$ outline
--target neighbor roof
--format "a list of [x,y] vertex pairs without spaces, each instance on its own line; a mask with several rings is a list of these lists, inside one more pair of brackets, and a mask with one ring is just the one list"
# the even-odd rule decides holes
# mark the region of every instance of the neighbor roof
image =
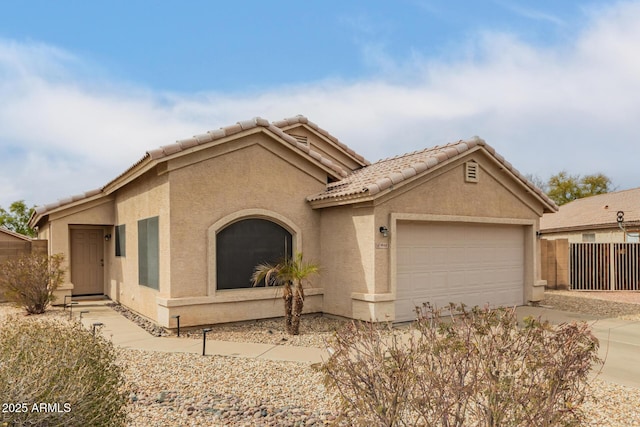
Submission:
[[542,233],[610,228],[617,228],[617,211],[624,211],[624,223],[635,228],[640,227],[640,187],[629,190],[614,192],[578,199],[561,206],[558,212],[551,214],[544,214],[540,221],[540,229]]
[[0,226],[0,233],[2,233],[27,241],[31,241],[32,239],[28,236],[12,231],[4,227]]
[[331,160],[284,132],[281,128],[287,128],[298,124],[306,126],[329,140],[361,166],[369,166],[370,162],[306,117],[300,115],[285,119],[272,123],[265,119],[258,117],[248,120],[240,121],[233,125],[227,126],[185,139],[179,140],[172,144],[160,147],[146,152],[144,156],[121,174],[102,187],[84,193],[61,199],[56,202],[36,207],[30,222],[36,224],[35,218],[40,218],[54,210],[67,207],[75,203],[87,201],[101,197],[114,190],[105,191],[111,186],[143,165],[152,162],[162,161],[168,157],[178,154],[194,147],[210,143],[250,129],[261,128],[293,146],[313,159],[329,170],[337,177],[347,177],[351,171],[345,169]]
[[484,149],[490,154],[506,169],[525,185],[530,192],[535,194],[545,205],[545,211],[557,211],[557,205],[544,193],[525,177],[483,140],[477,136],[473,138],[430,148],[378,161],[364,168],[355,171],[346,178],[328,185],[325,191],[309,197],[309,201],[321,201],[335,199],[351,200],[375,195],[399,183],[410,179],[415,176],[426,173],[438,165],[455,158],[476,147]]

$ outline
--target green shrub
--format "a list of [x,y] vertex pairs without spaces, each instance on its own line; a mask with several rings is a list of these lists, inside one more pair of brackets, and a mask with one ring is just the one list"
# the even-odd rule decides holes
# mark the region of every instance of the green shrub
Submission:
[[347,328],[337,333],[331,345],[335,351],[323,368],[328,386],[338,391],[349,422],[354,425],[378,426],[535,426],[580,425],[582,418],[581,406],[587,391],[587,378],[593,364],[602,362],[597,355],[599,343],[585,322],[554,326],[532,318],[525,319],[523,327],[519,327],[514,309],[474,309],[467,311],[464,306],[450,306],[449,311],[460,315],[443,317],[440,311],[426,305],[418,311],[418,319],[406,330],[393,329],[390,324],[380,325],[354,322]]
[[126,421],[126,396],[122,370],[115,362],[116,355],[112,343],[99,336],[95,337],[78,323],[59,320],[26,318],[22,316],[14,316],[6,318],[0,330],[0,404],[4,405],[0,414],[0,425],[21,426],[124,426]]
[[30,254],[6,261],[0,265],[0,289],[4,294],[5,299],[24,307],[29,314],[39,314],[44,312],[49,304],[54,300],[53,292],[62,284],[64,277],[64,270],[61,266],[63,259],[61,253],[50,257],[40,254]]

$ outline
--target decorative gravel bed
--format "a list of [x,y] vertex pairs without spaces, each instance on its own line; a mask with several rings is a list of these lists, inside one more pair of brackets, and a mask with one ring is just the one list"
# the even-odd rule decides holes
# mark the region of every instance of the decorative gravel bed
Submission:
[[[321,373],[310,364],[229,357],[160,353],[128,349],[118,349],[118,362],[124,367],[129,399],[130,426],[319,426],[331,424],[338,414],[337,397],[325,389]],[[592,391],[584,406],[588,421],[587,426],[640,426],[640,389],[622,386],[594,379],[590,383]],[[640,315],[640,305],[633,303],[618,303],[576,295],[548,292],[543,303],[558,309],[578,312],[588,306],[589,314],[606,317],[631,316]],[[268,320],[216,326],[210,334],[218,339],[277,343],[278,339],[290,337],[281,333],[283,319]],[[307,314],[302,320],[300,337],[294,337],[286,344],[303,345],[319,345],[345,320]],[[0,323],[4,314],[21,311],[2,303],[0,307]],[[62,309],[55,309],[44,316],[66,316]],[[147,321],[138,317],[137,322]]]
[[547,291],[541,304],[559,310],[605,318],[618,317],[628,320],[640,320],[640,292],[606,292],[602,291],[598,292],[572,291]]
[[[251,342],[278,345],[283,344],[287,345],[311,347],[324,347],[326,341],[332,337],[334,332],[342,327],[349,320],[318,314],[306,314],[301,317],[300,334],[295,336],[289,335],[285,332],[284,318],[262,319],[250,321],[212,325],[207,327],[212,330],[206,334],[208,339],[238,342]],[[107,304],[154,336],[175,336],[177,332],[165,329],[131,311],[117,303]],[[202,340],[202,328],[182,328],[180,338]]]

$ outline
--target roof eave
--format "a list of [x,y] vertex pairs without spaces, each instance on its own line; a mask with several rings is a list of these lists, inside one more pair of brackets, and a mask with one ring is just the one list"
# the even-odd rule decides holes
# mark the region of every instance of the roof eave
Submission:
[[34,240],[31,237],[21,234],[0,226],[0,232],[2,232],[9,235],[20,239],[26,241],[30,241]]
[[107,196],[101,189],[97,189],[82,194],[59,200],[59,201],[46,205],[36,207],[28,223],[30,227],[34,228],[40,224],[43,220],[51,214],[66,210],[95,200],[98,200]]
[[[540,229],[541,234],[563,233],[567,232],[586,231],[592,231],[608,229],[614,229],[618,230],[622,232],[617,222],[612,223],[594,224],[568,226]],[[633,222],[629,222],[625,224],[625,228],[631,228],[635,230],[640,229],[640,221]]]
[[301,126],[317,136],[347,156],[362,167],[372,164],[368,160],[343,143],[323,129],[317,126],[315,123],[309,121],[305,122],[294,123],[283,126],[278,126],[284,131],[292,129]]

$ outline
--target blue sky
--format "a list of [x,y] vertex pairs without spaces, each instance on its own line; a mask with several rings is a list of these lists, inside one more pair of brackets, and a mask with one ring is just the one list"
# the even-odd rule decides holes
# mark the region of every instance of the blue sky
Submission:
[[523,0],[449,1],[442,0],[265,2],[251,1],[224,2],[114,1],[109,3],[66,1],[5,2],[0,15],[0,170],[0,207],[19,199],[38,205],[102,186],[140,158],[149,149],[258,115],[273,121],[302,113],[371,161],[479,134],[520,171],[545,178],[563,169],[575,174],[607,173],[619,189],[640,186],[636,165],[640,147],[635,140],[640,114],[640,2]]

